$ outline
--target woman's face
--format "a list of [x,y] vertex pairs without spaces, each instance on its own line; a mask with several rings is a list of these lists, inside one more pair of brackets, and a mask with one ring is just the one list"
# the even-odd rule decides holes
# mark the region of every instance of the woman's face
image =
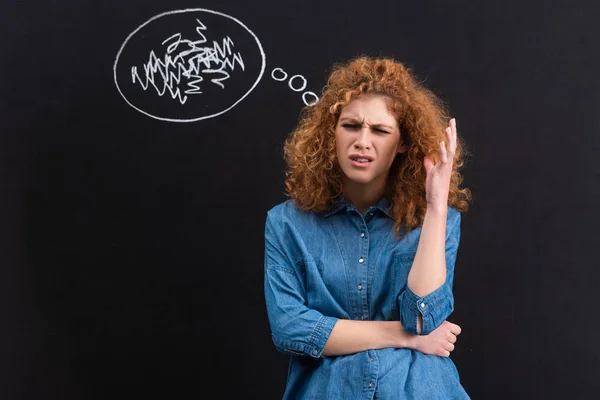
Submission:
[[365,189],[383,190],[387,179],[389,170],[397,154],[406,151],[406,147],[401,145],[399,128],[395,116],[391,114],[388,108],[388,100],[385,96],[361,94],[343,108],[335,130],[337,159],[343,172],[343,185],[359,185]]

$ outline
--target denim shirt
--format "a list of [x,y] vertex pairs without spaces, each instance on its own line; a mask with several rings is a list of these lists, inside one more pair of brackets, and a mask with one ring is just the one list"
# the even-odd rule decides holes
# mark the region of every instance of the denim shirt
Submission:
[[290,356],[286,388],[282,399],[441,399],[470,399],[459,381],[457,369],[450,358],[424,354],[408,348],[372,349],[344,356],[322,356],[323,348],[338,319],[400,321],[404,330],[416,335],[418,316],[423,318],[422,335],[430,334],[453,312],[454,301],[452,291],[454,268],[460,237],[460,212],[450,206],[448,210],[446,228],[446,281],[442,286],[423,297],[416,295],[407,285],[408,274],[416,253],[421,227],[416,228],[397,239],[393,227],[394,220],[388,199],[383,197],[376,206],[370,207],[364,216],[350,203],[343,199],[326,213],[305,212],[297,208],[291,199],[276,205],[267,212],[265,227],[264,288],[266,307],[274,345],[278,351]]

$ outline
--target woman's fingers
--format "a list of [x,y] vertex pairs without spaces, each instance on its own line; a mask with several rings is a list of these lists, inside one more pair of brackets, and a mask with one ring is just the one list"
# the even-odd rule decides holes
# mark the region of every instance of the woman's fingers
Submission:
[[443,141],[441,142],[440,143],[440,160],[442,165],[446,163],[448,159],[448,154],[447,152],[445,143]]
[[446,137],[445,141],[440,141],[440,167],[444,165],[453,160],[454,156],[457,146],[457,138],[456,121],[453,117],[449,122],[449,126],[445,130]]
[[461,329],[459,325],[452,323],[450,323],[450,332],[455,335],[459,335],[460,334],[462,329]]
[[443,323],[447,328],[448,331],[452,334],[456,336],[460,334],[462,329],[461,328],[460,326],[447,320],[446,319]]
[[445,150],[448,155],[448,158],[453,158],[455,152],[457,147],[457,136],[456,121],[454,118],[449,121],[449,126],[445,129],[446,139],[444,144]]
[[450,127],[449,138],[449,144],[448,148],[449,150],[453,155],[456,150],[457,146],[457,136],[456,119],[452,118],[449,123]]

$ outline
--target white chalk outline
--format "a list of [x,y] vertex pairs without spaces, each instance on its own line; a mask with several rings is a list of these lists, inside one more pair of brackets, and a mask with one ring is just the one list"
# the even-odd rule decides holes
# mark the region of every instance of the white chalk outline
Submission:
[[[282,68],[276,67],[278,68],[274,68],[271,73],[272,78],[277,81],[284,81],[287,79],[288,75]],[[286,75],[284,77],[280,79],[275,77],[275,71],[277,71],[277,70],[282,72],[282,73]]]
[[[146,115],[159,120],[171,122],[193,122],[218,116],[225,113],[230,110],[251,93],[260,81],[264,73],[266,65],[266,57],[262,46],[257,36],[244,24],[236,18],[220,12],[202,8],[191,8],[187,9],[175,10],[159,14],[151,18],[128,35],[118,52],[113,67],[113,72],[114,82],[119,92],[125,101],[133,108]],[[120,56],[123,50],[129,41],[140,29],[157,19],[165,16],[188,12],[204,12],[221,16],[232,20],[240,25],[249,32],[256,42],[260,51],[262,64],[260,72],[257,79],[249,90],[238,100],[228,108],[219,112],[213,114],[192,119],[175,119],[155,116],[135,106],[126,98],[118,84],[117,73],[117,67]]]
[[[307,88],[307,81],[305,77],[298,74],[293,76],[289,79],[288,84],[289,88],[296,92],[300,92]],[[303,102],[306,106],[313,106],[319,101],[319,97],[313,91],[307,91],[302,94],[302,98]],[[271,75],[272,78],[277,81],[284,81],[288,79],[288,75],[282,68],[277,67],[272,70]],[[297,89],[293,87],[292,82],[295,78],[300,78],[303,80],[303,84],[301,88]],[[311,95],[315,97],[315,102],[309,103],[306,99],[306,95]],[[275,71],[282,72],[285,76],[282,78],[275,78]]]
[[[312,106],[319,102],[319,97],[314,92],[310,91],[307,91],[302,94],[302,98],[305,105],[310,106],[308,105]],[[306,95],[311,95],[315,97],[315,101],[311,103],[309,103],[306,99]]]
[[[295,75],[291,77],[288,82],[288,86],[291,87],[289,88],[296,92],[300,92],[307,88],[307,80],[301,75]],[[292,83],[295,78],[301,78],[303,82],[303,85],[298,89],[294,87],[293,87]]]

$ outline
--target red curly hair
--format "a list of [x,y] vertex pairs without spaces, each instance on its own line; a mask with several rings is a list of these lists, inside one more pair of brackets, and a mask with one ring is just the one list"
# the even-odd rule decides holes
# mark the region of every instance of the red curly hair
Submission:
[[[403,226],[408,232],[423,223],[426,208],[425,183],[426,173],[423,162],[425,155],[431,156],[436,163],[439,159],[439,142],[445,139],[445,129],[448,125],[449,113],[443,101],[418,81],[412,71],[399,62],[388,58],[375,58],[363,56],[334,66],[318,102],[303,108],[297,126],[286,138],[283,149],[284,158],[287,165],[285,176],[286,195],[293,199],[299,208],[306,211],[321,212],[328,210],[339,200],[342,192],[341,172],[336,156],[335,128],[343,107],[360,94],[377,94],[391,99],[390,110],[397,120],[402,142],[408,145],[408,151],[397,155],[391,167],[385,193],[391,203],[395,231],[399,237]],[[460,187],[463,178],[459,170],[463,165],[466,149],[463,140],[458,136],[448,199],[448,204],[463,212],[467,211],[471,193],[469,189]]]

